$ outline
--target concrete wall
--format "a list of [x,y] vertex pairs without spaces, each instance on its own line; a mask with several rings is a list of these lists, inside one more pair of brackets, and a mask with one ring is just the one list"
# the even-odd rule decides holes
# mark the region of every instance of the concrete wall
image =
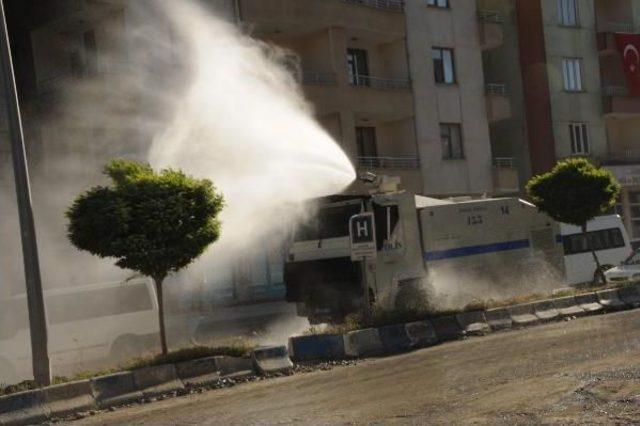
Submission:
[[[414,1],[406,3],[407,39],[415,101],[417,138],[422,167],[425,194],[455,194],[492,192],[491,165],[491,150],[484,93],[484,81],[481,71],[482,63],[475,3],[465,0],[450,0],[451,9],[430,8],[423,2]],[[435,84],[431,55],[431,47],[453,48],[457,85],[439,85]],[[461,123],[465,159],[443,160],[439,124],[441,123]]]

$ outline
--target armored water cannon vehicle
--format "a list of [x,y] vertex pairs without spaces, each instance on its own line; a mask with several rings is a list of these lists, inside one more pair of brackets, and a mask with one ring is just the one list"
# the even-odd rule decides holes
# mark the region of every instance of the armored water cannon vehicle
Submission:
[[[466,280],[464,285],[473,286],[476,278],[508,281],[533,269],[541,262],[548,266],[560,277],[563,272],[563,253],[558,224],[526,201],[516,198],[473,198],[438,199],[415,195],[404,191],[361,195],[337,195],[314,200],[309,204],[313,212],[305,223],[298,226],[289,245],[284,274],[287,301],[296,303],[299,316],[308,317],[311,323],[341,322],[347,314],[360,311],[364,302],[364,287],[366,282],[369,299],[385,309],[401,308],[412,296],[414,288],[428,286],[430,269],[457,271]],[[349,218],[364,212],[371,212],[375,220],[376,255],[361,262],[352,262],[349,232]]]

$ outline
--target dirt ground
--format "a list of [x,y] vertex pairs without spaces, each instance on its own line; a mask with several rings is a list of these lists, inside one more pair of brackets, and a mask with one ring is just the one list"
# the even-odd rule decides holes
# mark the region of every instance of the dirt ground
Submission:
[[535,424],[640,424],[640,310],[586,318],[450,343],[398,356],[369,360],[350,366],[241,385],[233,388],[173,399],[99,415],[74,423],[78,425],[246,425],[281,425],[294,424],[317,425],[359,425],[488,424],[492,425]]

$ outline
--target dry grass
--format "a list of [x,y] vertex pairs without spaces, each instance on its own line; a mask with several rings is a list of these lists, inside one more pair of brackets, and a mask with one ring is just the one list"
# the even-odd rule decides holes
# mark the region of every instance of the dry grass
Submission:
[[[170,352],[165,356],[160,354],[156,355],[135,358],[128,361],[119,366],[111,367],[98,370],[82,371],[70,376],[55,376],[52,381],[52,384],[58,384],[88,379],[118,372],[146,367],[172,363],[177,363],[190,360],[204,358],[212,356],[222,356],[243,357],[248,356],[257,345],[252,340],[241,338],[228,340],[227,345],[211,347],[207,346],[200,346],[185,348]],[[5,385],[0,382],[0,396],[11,394],[36,388],[34,380],[29,380],[13,385]]]

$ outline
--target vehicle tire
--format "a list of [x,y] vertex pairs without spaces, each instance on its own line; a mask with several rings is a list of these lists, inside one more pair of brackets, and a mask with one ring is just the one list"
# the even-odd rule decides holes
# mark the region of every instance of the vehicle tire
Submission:
[[422,284],[421,280],[415,279],[417,280],[411,280],[400,285],[395,300],[395,310],[401,312],[406,312],[419,313],[427,310],[429,301],[429,292]]
[[4,358],[0,358],[0,389],[6,385],[10,385],[18,383],[18,378],[17,373],[14,367],[10,361]]

